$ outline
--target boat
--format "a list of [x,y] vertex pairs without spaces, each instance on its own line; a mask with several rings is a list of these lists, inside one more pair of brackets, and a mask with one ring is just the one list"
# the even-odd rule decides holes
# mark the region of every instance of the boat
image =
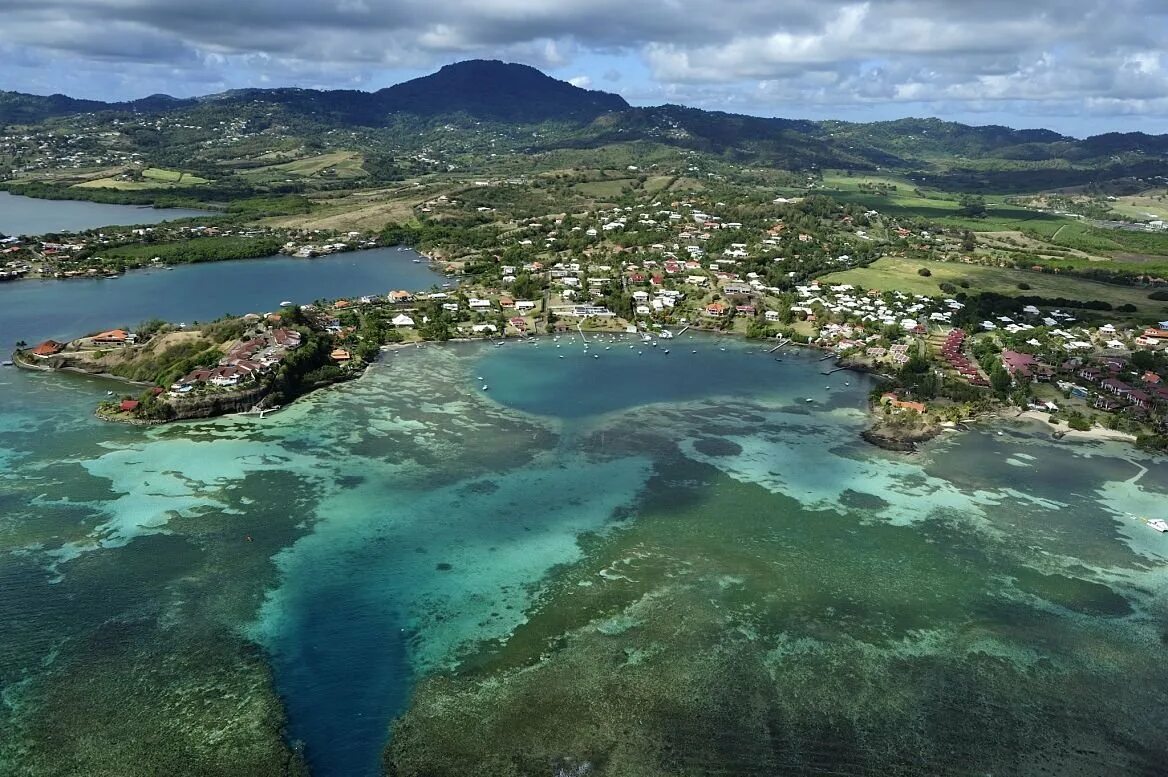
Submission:
[[13,361],[9,360],[4,360],[6,361],[0,362],[0,366],[9,367],[14,365]]
[[659,337],[663,339],[671,339],[675,336],[668,330],[661,330]]
[[412,259],[413,263],[421,263],[421,259]]
[[1161,519],[1153,519],[1147,521],[1147,525],[1156,531],[1162,533],[1168,533],[1168,521]]
[[290,301],[285,300],[280,303],[281,307],[284,307],[291,306],[293,303]]
[[483,391],[487,391],[488,389],[488,387],[485,383],[481,388]]

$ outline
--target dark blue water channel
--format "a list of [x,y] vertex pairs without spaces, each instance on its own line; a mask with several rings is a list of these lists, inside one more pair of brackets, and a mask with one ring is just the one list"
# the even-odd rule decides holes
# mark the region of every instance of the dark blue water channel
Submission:
[[278,256],[256,259],[182,265],[170,269],[135,270],[113,279],[23,280],[0,284],[0,349],[9,349],[18,339],[33,343],[49,338],[70,339],[100,330],[116,327],[132,327],[154,317],[177,323],[213,320],[226,314],[273,311],[285,300],[300,304],[319,299],[385,294],[394,289],[424,290],[444,280],[424,262],[414,263],[421,256],[410,250],[380,248],[339,254],[311,260]]

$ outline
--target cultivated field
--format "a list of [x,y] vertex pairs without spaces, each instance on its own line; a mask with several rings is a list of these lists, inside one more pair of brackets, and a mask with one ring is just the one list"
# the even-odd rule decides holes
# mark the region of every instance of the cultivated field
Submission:
[[[1011,296],[1030,296],[1105,301],[1116,307],[1126,304],[1135,305],[1139,315],[1160,317],[1168,312],[1168,304],[1148,299],[1150,290],[1102,283],[1073,277],[976,265],[886,257],[865,268],[857,268],[824,276],[821,281],[827,283],[849,283],[869,289],[895,290],[932,296],[943,296],[938,284],[945,282],[956,284],[966,280],[970,286],[960,290],[968,294],[991,292]],[[927,268],[932,275],[926,277],[919,275],[920,268]],[[1027,284],[1030,289],[1020,289],[1018,284]]]
[[86,181],[74,185],[75,188],[105,188],[123,190],[149,190],[173,188],[179,186],[194,186],[208,183],[208,179],[181,171],[158,168],[147,168],[141,171],[141,180],[127,180],[122,178],[124,171],[104,177]]

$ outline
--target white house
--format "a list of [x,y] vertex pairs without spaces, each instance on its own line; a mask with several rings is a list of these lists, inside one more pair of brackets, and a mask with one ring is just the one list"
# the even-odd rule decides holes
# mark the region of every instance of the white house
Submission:
[[409,316],[403,313],[394,317],[391,322],[396,327],[413,327],[415,324],[414,320]]

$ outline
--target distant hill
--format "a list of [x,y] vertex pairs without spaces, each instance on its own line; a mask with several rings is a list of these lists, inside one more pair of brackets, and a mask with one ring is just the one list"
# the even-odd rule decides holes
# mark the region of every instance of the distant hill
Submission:
[[[438,126],[450,123],[466,139],[478,131],[473,122],[504,129],[543,126],[528,150],[584,148],[644,140],[720,156],[731,160],[794,169],[834,167],[924,173],[926,178],[941,175],[964,186],[1068,185],[1124,176],[1136,177],[1168,173],[1168,137],[1131,133],[1112,133],[1081,140],[1043,129],[1019,130],[998,126],[973,126],[931,118],[863,123],[794,120],[737,115],[678,106],[632,107],[617,94],[579,88],[525,65],[473,59],[449,65],[432,74],[373,92],[290,88],[237,90],[200,98],[182,99],[159,95],[122,103],[0,92],[0,125],[29,124],[85,113],[172,115],[195,128],[217,126],[228,120],[245,119],[253,129],[279,125],[307,138],[340,128],[376,130],[395,147],[415,144]],[[139,128],[132,139],[140,148],[156,156],[169,148],[176,156],[197,139]],[[467,140],[463,148],[484,150]],[[443,127],[446,139],[458,137]]]
[[180,99],[164,95],[155,95],[133,101],[112,103],[93,100],[77,99],[59,94],[44,96],[13,92],[0,91],[0,125],[35,124],[51,118],[106,111],[137,113],[159,113],[193,105],[198,101],[191,99]]
[[332,123],[377,127],[386,125],[394,115],[403,114],[428,118],[462,115],[481,120],[525,124],[552,122],[587,123],[608,112],[627,110],[630,106],[620,95],[579,88],[525,65],[482,60],[473,60],[447,65],[436,73],[370,93],[353,90],[316,90],[292,88],[262,89],[242,89],[195,99],[179,99],[160,94],[131,102],[113,103],[74,99],[60,94],[45,97],[11,92],[0,92],[0,125],[37,123],[49,118],[105,111],[145,113],[162,113],[208,104],[230,105],[253,102],[272,103],[285,108],[292,114]]

